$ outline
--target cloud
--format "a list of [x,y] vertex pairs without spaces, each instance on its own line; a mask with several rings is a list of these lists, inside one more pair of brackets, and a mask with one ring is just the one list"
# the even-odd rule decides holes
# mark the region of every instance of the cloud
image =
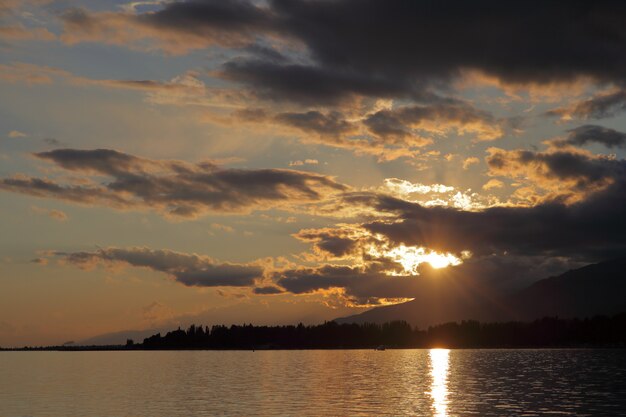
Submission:
[[10,138],[20,138],[28,136],[24,133],[16,130],[13,130],[9,132],[7,136]]
[[384,182],[386,188],[404,197],[407,197],[412,194],[444,193],[446,193],[454,191],[454,187],[447,186],[442,184],[434,184],[428,185],[417,183],[412,183],[406,180],[395,178],[388,178],[384,180]]
[[48,265],[49,261],[49,259],[44,257],[39,257],[30,260],[30,263],[41,265],[43,266]]
[[306,229],[301,230],[293,236],[299,240],[313,244],[314,253],[318,259],[345,259],[360,255],[364,251],[363,246],[377,242],[375,238],[364,232],[361,228],[348,225],[340,225],[334,228]]
[[0,40],[19,41],[31,40],[46,41],[52,41],[56,39],[56,35],[44,28],[27,28],[21,25],[15,25],[11,26],[0,26]]
[[472,136],[478,140],[494,140],[504,135],[507,125],[505,121],[497,119],[487,112],[477,109],[469,103],[458,100],[437,98],[437,103],[400,106],[390,109],[365,112],[353,111],[351,115],[335,110],[328,111],[312,110],[304,112],[279,112],[274,114],[262,109],[244,109],[233,112],[232,117],[239,121],[265,125],[269,123],[278,128],[286,128],[301,134],[300,139],[304,142],[320,143],[328,146],[352,150],[358,153],[377,155],[380,160],[391,160],[403,157],[414,157],[418,153],[418,149],[433,143],[434,139],[450,133]]
[[16,14],[22,8],[30,6],[44,5],[52,2],[54,0],[2,0],[2,3],[0,3],[0,17],[4,17],[6,15]]
[[20,62],[15,62],[7,64],[0,64],[0,80],[12,83],[24,83],[29,85],[50,84],[56,81],[60,81],[72,86],[83,87],[92,87],[136,91],[145,93],[145,101],[152,104],[184,106],[189,105],[216,108],[236,108],[243,107],[244,99],[244,94],[221,88],[207,86],[202,80],[199,73],[195,71],[188,71],[167,81],[143,79],[96,79],[81,76],[59,68],[38,65]]
[[352,304],[357,305],[374,305],[381,304],[382,299],[392,298],[392,299],[409,297],[416,289],[416,281],[407,276],[399,277],[388,276],[375,268],[369,268],[338,265],[324,265],[314,268],[303,268],[280,271],[274,274],[277,285],[294,294],[308,294],[323,290],[329,290],[335,288],[341,288],[346,290]]
[[304,113],[284,113],[278,114],[273,118],[278,123],[298,129],[306,133],[314,133],[326,138],[330,138],[329,142],[335,141],[339,141],[342,136],[353,134],[357,133],[357,129],[355,124],[346,120],[344,115],[338,112],[332,112],[325,114],[318,111],[311,111]]
[[[392,138],[403,139],[416,135],[411,130],[415,129],[436,134],[444,134],[452,130],[459,134],[472,133],[480,140],[492,140],[503,136],[503,131],[497,120],[487,112],[479,110],[466,103],[457,101],[449,103],[437,103],[426,105],[414,105],[401,107],[391,110],[381,110],[368,117],[364,123],[372,133],[388,140]],[[406,140],[409,144],[412,140]]]
[[38,41],[51,41],[56,39],[56,35],[45,28],[41,27],[28,27],[18,21],[20,20],[30,20],[30,24],[34,21],[41,23],[35,19],[31,19],[32,15],[28,9],[33,6],[39,6],[50,2],[53,0],[2,0],[0,3],[0,41],[29,41],[33,40]]
[[265,29],[272,30],[268,25],[268,17],[265,10],[246,1],[235,1],[225,2],[213,0],[183,2],[167,2],[162,9],[155,12],[139,14],[131,12],[110,12],[90,13],[86,10],[77,8],[67,10],[61,17],[63,28],[62,40],[70,44],[81,42],[98,42],[142,48],[153,49],[158,47],[172,54],[184,53],[192,49],[204,48],[212,45],[233,46],[242,46],[252,41],[259,30]]
[[263,268],[257,265],[247,264],[218,263],[210,257],[194,254],[189,254],[167,250],[155,250],[143,247],[127,248],[117,248],[111,247],[90,252],[53,252],[54,256],[61,257],[64,262],[85,269],[89,269],[99,265],[112,266],[124,266],[143,267],[166,274],[176,281],[186,286],[208,287],[227,286],[239,287],[252,286],[263,274]]
[[470,189],[464,190],[460,190],[454,187],[441,184],[430,184],[412,183],[409,181],[396,178],[388,178],[384,180],[384,187],[380,187],[378,190],[383,193],[396,196],[406,201],[420,203],[427,207],[438,206],[445,206],[461,208],[469,210],[476,210],[495,205],[499,202],[490,196],[482,196],[474,192]]
[[32,206],[31,209],[32,212],[37,214],[46,215],[51,218],[60,222],[64,222],[68,220],[67,214],[60,210],[52,209],[48,209],[36,206]]
[[[369,305],[392,302],[400,297],[418,298],[427,284],[444,281],[443,288],[468,286],[465,290],[492,289],[525,284],[582,264],[623,255],[626,250],[626,223],[622,217],[626,205],[626,176],[623,169],[614,171],[613,181],[605,188],[590,194],[575,203],[567,204],[560,200],[547,201],[531,207],[500,206],[474,211],[445,207],[429,207],[380,193],[358,192],[344,194],[344,204],[355,206],[361,205],[376,213],[362,223],[337,225],[325,228],[301,230],[295,237],[312,245],[312,253],[301,258],[311,262],[335,262],[311,267],[293,267],[273,272],[272,277],[277,285],[294,294],[306,294],[337,291],[344,303],[351,305]],[[434,250],[439,256],[449,254],[463,261],[458,265],[436,271],[425,264],[416,264],[413,254],[424,254]],[[409,256],[395,256],[402,247]]]
[[575,118],[580,119],[602,119],[612,117],[626,109],[626,90],[620,88],[614,89],[607,92],[601,92],[588,99],[576,102],[568,106],[554,109],[546,112],[546,115],[559,117],[564,120],[570,120]]
[[481,163],[480,162],[480,160],[476,157],[467,157],[463,162],[463,169],[466,170],[470,168],[472,164],[473,165]]
[[260,60],[239,59],[225,63],[222,69],[218,74],[221,78],[239,83],[249,87],[250,91],[259,99],[290,102],[305,105],[339,105],[351,102],[358,96],[396,98],[409,98],[420,99],[425,97],[423,86],[411,81],[367,74],[356,70],[350,71],[296,63],[279,63]]
[[544,152],[537,152],[525,150],[507,150],[496,148],[489,148],[486,160],[489,168],[489,175],[507,177],[529,182],[531,186],[540,188],[550,192],[546,199],[558,199],[565,202],[577,201],[588,195],[604,188],[623,176],[625,165],[623,161],[619,161],[610,156],[594,155],[588,152],[578,150],[554,149]]
[[150,326],[153,326],[165,322],[172,320],[175,316],[174,310],[162,303],[157,301],[155,301],[143,307],[142,308],[142,317],[144,321],[148,322]]
[[416,152],[415,148],[422,147],[431,143],[430,139],[420,137],[416,135],[411,136],[407,134],[405,140],[389,139],[385,137],[373,136],[368,132],[362,122],[355,120],[347,120],[346,116],[338,112],[323,113],[318,111],[310,111],[305,113],[283,113],[276,115],[273,119],[274,123],[294,129],[303,134],[300,139],[304,142],[319,143],[333,147],[351,150],[357,153],[375,155],[381,160],[391,160],[399,158],[413,156]]
[[415,140],[410,148],[392,143],[386,143],[378,138],[367,136],[358,120],[348,120],[346,115],[336,111],[324,112],[314,110],[306,112],[287,112],[275,114],[271,114],[263,110],[245,109],[232,113],[233,119],[244,122],[250,122],[265,126],[271,125],[273,128],[288,134],[298,133],[300,141],[307,143],[314,143],[349,150],[361,154],[375,155],[382,160],[391,160],[403,157],[414,156],[416,146],[423,146],[431,142],[427,139]]
[[236,230],[233,227],[221,224],[216,223],[212,223],[211,226],[212,229],[217,230],[228,233],[232,233]]
[[590,195],[585,199],[568,205],[560,201],[545,202],[531,207],[493,207],[478,211],[470,211],[439,207],[424,207],[417,204],[378,195],[355,195],[350,198],[353,204],[359,203],[374,207],[379,211],[394,214],[395,218],[381,219],[365,223],[361,226],[371,234],[383,236],[395,245],[426,247],[438,251],[459,254],[466,249],[477,256],[508,253],[520,255],[582,257],[588,260],[606,259],[621,254],[626,248],[626,226],[622,214],[626,206],[626,182],[623,175],[607,187]]
[[[328,146],[351,150],[357,153],[375,155],[381,160],[390,160],[406,157],[417,157],[420,148],[432,144],[434,139],[450,133],[473,136],[476,140],[494,140],[505,134],[508,122],[496,118],[488,112],[478,109],[469,103],[455,99],[448,99],[429,94],[424,97],[430,103],[400,106],[382,110],[376,105],[366,107],[360,111],[351,111],[347,114],[339,110],[284,111],[280,108],[273,112],[257,108],[246,108],[244,103],[254,101],[255,91],[228,90],[223,88],[209,87],[200,79],[197,72],[190,71],[169,81],[96,79],[82,77],[61,69],[22,63],[14,63],[0,66],[0,79],[10,82],[21,82],[31,84],[51,83],[56,79],[78,86],[133,90],[146,93],[146,102],[164,105],[190,105],[217,108],[234,108],[230,118],[216,113],[207,115],[207,119],[223,123],[244,122],[264,125],[290,133],[296,132],[303,142],[320,143]],[[297,81],[295,87],[310,86],[310,81]],[[280,76],[279,81],[284,81],[286,77]],[[263,83],[264,88],[269,88],[269,84]]]
[[319,163],[319,161],[315,159],[306,159],[304,160],[300,160],[290,161],[289,164],[290,167],[296,166],[313,165],[318,165]]
[[91,13],[81,9],[69,9],[63,16],[65,27],[63,38],[66,42],[95,41],[140,47],[146,47],[145,41],[151,39],[168,52],[179,53],[216,44],[228,47],[240,47],[242,52],[257,58],[239,58],[231,60],[224,64],[221,70],[211,74],[253,87],[249,93],[263,99],[292,101],[299,103],[315,103],[336,104],[360,95],[371,96],[389,96],[422,97],[426,95],[420,85],[389,77],[363,74],[359,71],[343,71],[307,63],[291,62],[278,51],[258,44],[255,39],[260,35],[281,33],[289,37],[279,18],[268,8],[260,7],[250,2],[188,1],[167,3],[160,11],[140,14],[130,13]]
[[[86,174],[85,180],[79,184],[58,182],[45,178],[36,178],[21,175],[0,179],[0,190],[15,192],[45,198],[51,198],[83,204],[105,206],[117,209],[154,210],[167,216],[183,218],[190,218],[211,212],[224,214],[241,213],[272,208],[294,209],[299,205],[318,201],[330,195],[345,191],[347,187],[331,178],[318,174],[291,170],[271,169],[248,170],[220,168],[209,162],[195,164],[171,160],[153,160],[106,149],[90,150],[59,149],[35,154],[36,158],[50,162],[67,171]],[[106,181],[100,181],[100,177],[107,177]]]
[[622,148],[626,147],[626,133],[621,132],[608,128],[596,125],[584,125],[574,129],[570,129],[566,138],[550,141],[549,144],[557,147],[572,146],[582,146],[593,143],[597,143],[603,145],[608,148]]
[[480,0],[469,4],[462,0],[452,0],[441,2],[390,0],[291,1],[275,0],[265,3],[243,0],[230,2],[190,0],[167,2],[159,9],[141,13],[131,9],[121,12],[92,12],[82,9],[68,9],[61,17],[64,27],[62,38],[65,42],[103,42],[145,49],[160,48],[170,53],[184,53],[194,49],[216,46],[239,49],[246,57],[231,59],[222,67],[221,76],[245,86],[262,99],[283,100],[310,105],[337,105],[356,96],[424,100],[435,90],[445,90],[469,72],[497,81],[498,85],[532,85],[534,90],[568,83],[575,84],[582,79],[603,83],[623,84],[626,64],[622,22],[626,10],[621,4],[607,0],[592,2],[562,0],[529,6],[521,0],[501,4],[491,0]]
[[[179,53],[216,44],[228,46],[246,45],[258,37],[302,44],[320,72],[350,74],[346,79],[348,90],[353,89],[355,80],[385,74],[386,81],[395,80],[405,84],[418,78],[445,81],[458,75],[461,70],[476,70],[512,83],[551,83],[555,81],[572,81],[582,76],[604,81],[623,81],[625,72],[623,21],[626,11],[621,3],[605,0],[592,2],[562,0],[529,6],[521,0],[503,3],[485,0],[470,3],[460,0],[440,2],[389,0],[292,1],[274,0],[265,5],[243,0],[230,2],[192,0],[184,2],[168,2],[158,11],[138,14],[101,12],[93,14],[76,8],[63,14],[64,30],[63,39],[67,42],[96,41],[136,46],[142,41],[151,41],[168,52]],[[265,70],[256,64],[247,68],[248,73],[260,74]],[[328,86],[343,88],[338,82],[324,84]],[[305,94],[313,96],[317,93],[311,88]],[[287,82],[297,79],[292,73]],[[309,72],[315,86],[316,76]]]
[[497,188],[502,188],[504,185],[505,184],[501,181],[493,178],[488,181],[481,187],[485,190],[489,190]]
[[445,299],[454,303],[446,308],[453,309],[453,305],[466,299],[482,304],[496,301],[499,292],[523,287],[534,281],[563,272],[565,270],[582,266],[580,263],[564,258],[528,256],[486,256],[478,258],[472,258],[459,265],[442,269],[422,268],[419,276],[390,276],[383,273],[373,264],[368,267],[327,264],[311,268],[296,268],[275,272],[274,278],[279,286],[294,294],[335,294],[341,303],[351,306],[369,307],[407,301],[411,299],[421,299],[424,304],[432,304],[436,310],[439,303],[445,303]]
[[280,294],[284,292],[283,290],[277,287],[273,286],[263,286],[265,287],[260,287],[254,288],[253,293],[259,295],[269,295]]
[[[521,204],[504,203],[476,208],[430,205],[409,200],[406,192],[395,193],[398,197],[379,192],[348,192],[343,194],[336,207],[343,209],[350,206],[356,214],[361,209],[367,216],[365,222],[354,224],[340,224],[333,227],[303,230],[293,236],[312,245],[312,253],[301,258],[311,261],[349,261],[355,275],[371,275],[372,269],[385,275],[398,273],[397,259],[385,256],[400,247],[429,250],[464,258],[464,250],[472,254],[472,262],[477,262],[486,257],[501,257],[505,259],[533,258],[536,262],[551,258],[561,258],[569,262],[593,262],[622,255],[626,250],[626,225],[622,215],[626,207],[626,161],[595,155],[574,148],[558,149],[551,148],[545,152],[518,150],[506,150],[490,148],[487,159],[490,174],[514,179],[525,184],[532,190],[545,189],[548,193],[529,203]],[[433,192],[431,188],[394,179],[390,182],[401,190],[410,189],[415,194],[421,192]],[[503,187],[503,181],[494,178],[484,186],[488,189]],[[333,277],[331,281],[344,288],[341,280],[329,269],[322,275]],[[303,281],[312,281],[317,272],[307,271]]]
[[25,83],[30,85],[43,84],[48,84],[52,83],[55,77],[71,77],[72,75],[68,72],[61,69],[45,66],[41,66],[32,64],[17,62],[18,63],[0,64],[0,80],[13,83]]
[[61,145],[61,141],[55,138],[48,137],[41,140],[47,145],[53,146],[57,146]]

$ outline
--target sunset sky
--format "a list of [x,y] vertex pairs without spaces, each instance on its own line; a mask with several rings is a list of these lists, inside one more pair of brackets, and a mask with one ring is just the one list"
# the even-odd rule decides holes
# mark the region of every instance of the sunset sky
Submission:
[[0,346],[62,343],[116,331],[166,328],[193,323],[318,323],[381,305],[411,300],[421,281],[452,269],[505,292],[572,268],[618,256],[626,249],[626,3],[617,1],[313,0],[226,1],[0,0]]

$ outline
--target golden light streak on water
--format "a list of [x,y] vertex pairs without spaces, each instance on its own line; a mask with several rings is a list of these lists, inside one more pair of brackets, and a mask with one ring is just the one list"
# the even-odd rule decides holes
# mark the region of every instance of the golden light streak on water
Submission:
[[447,406],[448,402],[447,398],[448,394],[447,383],[449,364],[449,349],[431,349],[429,353],[431,365],[431,370],[432,382],[430,394],[433,402],[434,416],[440,417],[444,417],[448,416],[447,411]]

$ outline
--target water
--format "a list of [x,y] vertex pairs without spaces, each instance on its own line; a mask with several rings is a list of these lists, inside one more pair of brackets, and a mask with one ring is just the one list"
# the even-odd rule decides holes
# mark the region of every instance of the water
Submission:
[[0,417],[153,417],[238,416],[500,416],[569,415],[626,416],[626,350],[420,350],[336,350],[332,351],[195,351],[149,352],[133,351],[111,352],[0,352]]

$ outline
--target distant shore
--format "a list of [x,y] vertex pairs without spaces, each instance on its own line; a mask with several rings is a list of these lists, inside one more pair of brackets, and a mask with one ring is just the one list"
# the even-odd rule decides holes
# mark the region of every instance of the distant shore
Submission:
[[437,347],[460,349],[492,349],[575,348],[626,348],[626,312],[611,316],[597,316],[590,318],[561,319],[554,317],[547,317],[529,322],[482,323],[471,320],[446,323],[422,329],[411,327],[406,321],[397,321],[381,324],[368,323],[362,324],[339,324],[333,321],[307,327],[302,324],[285,326],[222,325],[209,327],[192,325],[185,330],[179,328],[163,336],[159,333],[144,339],[142,343],[136,343],[130,339],[123,345],[81,345],[29,346],[0,349],[6,351],[119,351],[178,350],[299,350],[364,349],[427,349]]
[[[337,350],[381,350],[376,347],[358,347],[314,348],[257,348],[253,349],[235,348],[163,348],[159,349],[138,347],[136,348],[130,348],[123,345],[112,345],[108,346],[78,346],[72,347],[56,346],[34,347],[10,348],[0,348],[0,352],[93,352],[116,351],[124,352],[131,351],[145,352],[152,351],[248,351],[252,352],[259,351],[309,351],[322,350],[326,351]],[[453,347],[443,346],[421,347],[386,347],[382,350],[401,350],[405,349],[412,350],[447,349],[456,350],[521,350],[528,349],[577,350],[584,349],[613,350],[626,349],[626,344],[621,344],[617,345],[575,345],[553,346],[516,346],[472,347]]]

